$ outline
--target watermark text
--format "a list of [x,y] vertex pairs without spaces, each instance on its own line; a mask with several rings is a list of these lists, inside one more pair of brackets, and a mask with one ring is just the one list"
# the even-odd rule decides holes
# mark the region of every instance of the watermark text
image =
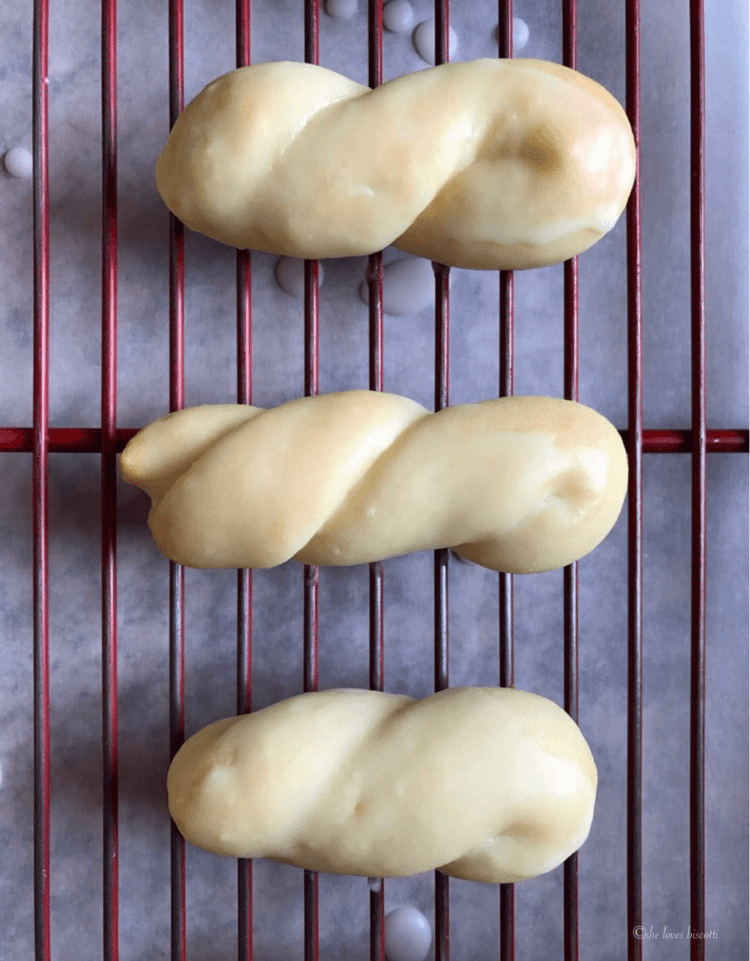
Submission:
[[702,931],[694,930],[689,926],[684,930],[677,930],[664,926],[658,929],[652,925],[647,926],[639,925],[633,928],[633,936],[638,940],[686,941],[691,940],[716,940],[720,937],[718,929],[714,929]]

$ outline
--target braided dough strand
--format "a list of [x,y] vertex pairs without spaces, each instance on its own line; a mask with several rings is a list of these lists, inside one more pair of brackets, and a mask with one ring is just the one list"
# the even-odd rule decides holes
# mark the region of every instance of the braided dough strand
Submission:
[[211,405],[174,412],[144,428],[127,446],[121,457],[122,478],[141,487],[153,498],[149,524],[159,548],[174,561],[194,567],[272,567],[293,558],[306,564],[339,566],[371,562],[395,555],[449,546],[463,556],[491,569],[523,573],[559,568],[589,552],[607,535],[620,512],[627,484],[627,461],[620,435],[605,418],[583,405],[550,397],[515,397],[457,406],[432,414],[408,398],[368,391],[351,391],[298,399],[267,411],[252,407]]
[[392,244],[406,251],[452,266],[487,269],[519,269],[555,263],[584,251],[612,227],[624,209],[635,176],[635,148],[629,121],[617,101],[600,85],[573,70],[544,61],[520,59],[451,63],[404,76],[371,90],[322,67],[289,62],[261,64],[232,71],[209,84],[180,115],[156,164],[156,184],[167,206],[189,227],[230,245],[307,258],[366,255]]
[[175,757],[168,775],[169,811],[186,840],[215,853],[237,857],[268,857],[311,870],[378,877],[403,876],[438,868],[455,877],[487,882],[513,882],[552,870],[585,842],[592,821],[597,782],[596,766],[588,746],[576,724],[559,706],[542,697],[513,689],[457,687],[419,701],[404,696],[367,691],[341,690],[299,695],[247,716],[215,722],[189,739]]

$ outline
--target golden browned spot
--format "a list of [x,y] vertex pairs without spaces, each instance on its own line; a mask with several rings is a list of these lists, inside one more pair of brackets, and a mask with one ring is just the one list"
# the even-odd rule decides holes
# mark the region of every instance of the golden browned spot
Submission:
[[519,152],[520,158],[540,172],[550,174],[561,167],[563,158],[559,146],[548,129],[543,126],[539,126],[533,130],[523,143]]

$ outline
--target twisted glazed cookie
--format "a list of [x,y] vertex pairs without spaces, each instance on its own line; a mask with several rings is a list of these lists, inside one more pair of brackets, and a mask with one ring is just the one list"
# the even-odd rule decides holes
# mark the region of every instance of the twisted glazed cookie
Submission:
[[631,128],[622,107],[603,87],[579,73],[551,62],[519,59],[447,64],[401,77],[372,90],[324,68],[303,63],[269,63],[234,70],[209,84],[178,118],[156,165],[156,185],[168,208],[188,226],[226,244],[306,258],[366,255],[392,244],[408,252],[449,265],[485,269],[530,268],[559,262],[585,250],[611,229],[625,207],[635,176],[635,149]]
[[485,882],[513,882],[552,870],[583,844],[591,827],[598,776],[590,749],[576,724],[560,707],[543,697],[509,688],[455,688],[418,701],[405,696],[368,691],[341,690],[299,695],[250,715],[214,722],[188,740],[175,756],[168,774],[169,809],[185,839],[214,853],[239,857],[268,857],[311,870],[376,877],[403,876],[438,868],[451,876]]
[[627,457],[617,430],[599,414],[578,403],[545,397],[516,397],[450,407],[434,415],[408,398],[367,391],[350,391],[294,400],[270,410],[234,405],[211,405],[175,412],[150,424],[131,440],[120,457],[122,477],[145,490],[153,500],[148,524],[160,549],[174,561],[194,567],[272,567],[293,558],[314,565],[353,565],[420,550],[450,546],[462,556],[491,569],[521,573],[557,569],[588,553],[605,537],[619,516],[627,484]]

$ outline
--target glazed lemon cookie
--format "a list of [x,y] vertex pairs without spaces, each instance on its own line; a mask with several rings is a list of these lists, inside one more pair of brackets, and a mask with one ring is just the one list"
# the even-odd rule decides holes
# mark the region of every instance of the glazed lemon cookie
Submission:
[[193,567],[273,567],[293,558],[306,564],[342,566],[365,563],[420,550],[451,547],[461,556],[493,570],[523,573],[557,569],[593,550],[610,531],[620,512],[627,486],[627,457],[618,432],[604,417],[582,404],[546,397],[513,397],[451,407],[434,414],[408,398],[372,391],[350,391],[297,399],[270,410],[240,405],[208,405],[171,413],[144,428],[127,445],[119,461],[123,479],[144,489],[153,499],[148,523],[159,548],[172,560]]
[[446,265],[485,269],[530,268],[560,262],[587,249],[613,227],[625,207],[635,176],[635,146],[630,126],[622,107],[602,86],[575,71],[543,60],[483,60],[449,63],[398,78],[372,90],[322,67],[292,62],[268,63],[237,69],[210,83],[180,115],[156,164],[156,185],[168,208],[190,228],[230,245],[302,258],[326,258],[369,254],[390,245]]
[[455,688],[421,700],[371,691],[339,690],[299,695],[246,716],[214,722],[190,738],[176,754],[168,774],[169,811],[186,840],[214,853],[239,857],[267,857],[316,871],[377,877],[404,876],[437,868],[454,877],[486,882],[513,882],[552,870],[584,843],[592,822],[598,774],[590,749],[578,727],[566,712],[544,697],[508,688]]

